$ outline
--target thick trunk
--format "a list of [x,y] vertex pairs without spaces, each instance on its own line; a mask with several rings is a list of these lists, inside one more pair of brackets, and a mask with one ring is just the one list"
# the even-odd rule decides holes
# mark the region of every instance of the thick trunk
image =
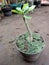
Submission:
[[29,27],[27,20],[24,18],[23,18],[26,28],[29,34],[30,41],[33,41],[32,33]]

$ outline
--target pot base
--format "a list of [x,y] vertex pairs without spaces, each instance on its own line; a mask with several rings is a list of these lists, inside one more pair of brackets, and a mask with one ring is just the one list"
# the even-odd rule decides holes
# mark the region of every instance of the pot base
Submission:
[[20,52],[22,55],[24,60],[28,62],[33,62],[37,61],[38,57],[39,59],[40,53],[38,54],[31,54],[33,55],[27,54]]

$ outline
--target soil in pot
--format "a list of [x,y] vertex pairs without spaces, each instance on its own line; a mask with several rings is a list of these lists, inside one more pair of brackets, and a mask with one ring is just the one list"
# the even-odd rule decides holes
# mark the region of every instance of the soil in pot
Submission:
[[18,49],[24,57],[25,60],[29,61],[33,61],[37,60],[39,56],[45,45],[44,42],[43,38],[37,33],[33,33],[32,35],[33,39],[33,41],[30,41],[29,36],[29,34],[27,33],[22,35],[21,35],[17,38],[16,43],[16,44],[18,48]]

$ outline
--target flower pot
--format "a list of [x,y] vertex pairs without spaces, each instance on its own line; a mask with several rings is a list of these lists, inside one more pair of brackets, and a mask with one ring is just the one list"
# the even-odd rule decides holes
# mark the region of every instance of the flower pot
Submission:
[[20,53],[25,61],[30,62],[34,62],[38,60],[40,56],[40,54],[41,54],[43,50],[39,53],[33,54],[27,54],[21,51],[20,50],[17,46],[17,49]]
[[8,6],[4,6],[2,9],[2,13],[3,12],[5,16],[11,16],[12,14],[11,9],[12,8]]
[[10,11],[6,12],[5,11],[4,16],[11,16],[12,14],[12,12]]
[[10,4],[10,6],[11,8],[16,10],[16,7],[20,7],[21,9],[22,4],[20,3],[16,4]]
[[[43,46],[41,45],[41,42],[40,42],[39,43],[37,42],[37,45],[36,45],[36,43],[34,44],[34,42],[35,40],[33,42],[32,44],[34,44],[32,48],[30,47],[32,51],[31,53],[30,52],[28,53],[28,50],[26,54],[26,51],[24,52],[24,48],[23,48],[21,43],[23,41],[23,39],[21,40],[21,42],[19,40],[17,40],[18,42],[16,42],[16,45],[19,52],[21,53],[25,61],[32,62],[32,61],[36,61],[39,57],[44,48],[44,45],[43,42],[45,41],[43,40],[42,36],[40,40],[42,41]],[[38,48],[38,50],[34,51],[33,49],[37,49]],[[20,47],[18,43],[19,42],[21,45]],[[39,47],[36,47],[36,46],[38,46],[38,44],[40,44]],[[39,48],[40,46],[41,45],[43,47]],[[35,37],[37,37],[37,34],[34,38],[35,39]],[[33,34],[33,36],[36,34]],[[20,36],[22,38],[21,35]],[[35,44],[35,47],[34,47]],[[26,50],[27,48],[25,49]],[[26,44],[24,43],[24,44]],[[24,36],[23,36],[24,37]],[[20,39],[20,38],[19,38]],[[37,39],[37,38],[36,39]],[[39,40],[39,39],[38,39]],[[28,44],[28,43],[27,43]],[[30,43],[31,44],[31,43]],[[25,47],[25,46],[24,46]],[[22,47],[22,48],[21,47]],[[33,47],[34,47],[34,48]],[[35,48],[36,47],[36,48]],[[20,48],[21,48],[21,49]],[[32,49],[33,48],[33,49]],[[23,49],[23,50],[22,49]]]
[[3,13],[10,11],[11,11],[11,8],[9,7],[3,7],[2,9]]
[[36,4],[36,7],[41,7],[41,0],[37,0],[39,1],[35,0],[34,3],[35,6]]
[[28,62],[36,61],[39,57],[40,55],[40,53],[34,54],[26,54],[22,52],[20,52],[22,55],[24,60]]

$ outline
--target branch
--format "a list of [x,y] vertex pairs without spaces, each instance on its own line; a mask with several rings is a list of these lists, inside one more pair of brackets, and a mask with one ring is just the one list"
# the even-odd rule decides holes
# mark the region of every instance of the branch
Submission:
[[33,40],[32,33],[29,27],[27,20],[23,17],[24,22],[27,30],[29,34],[31,42]]

